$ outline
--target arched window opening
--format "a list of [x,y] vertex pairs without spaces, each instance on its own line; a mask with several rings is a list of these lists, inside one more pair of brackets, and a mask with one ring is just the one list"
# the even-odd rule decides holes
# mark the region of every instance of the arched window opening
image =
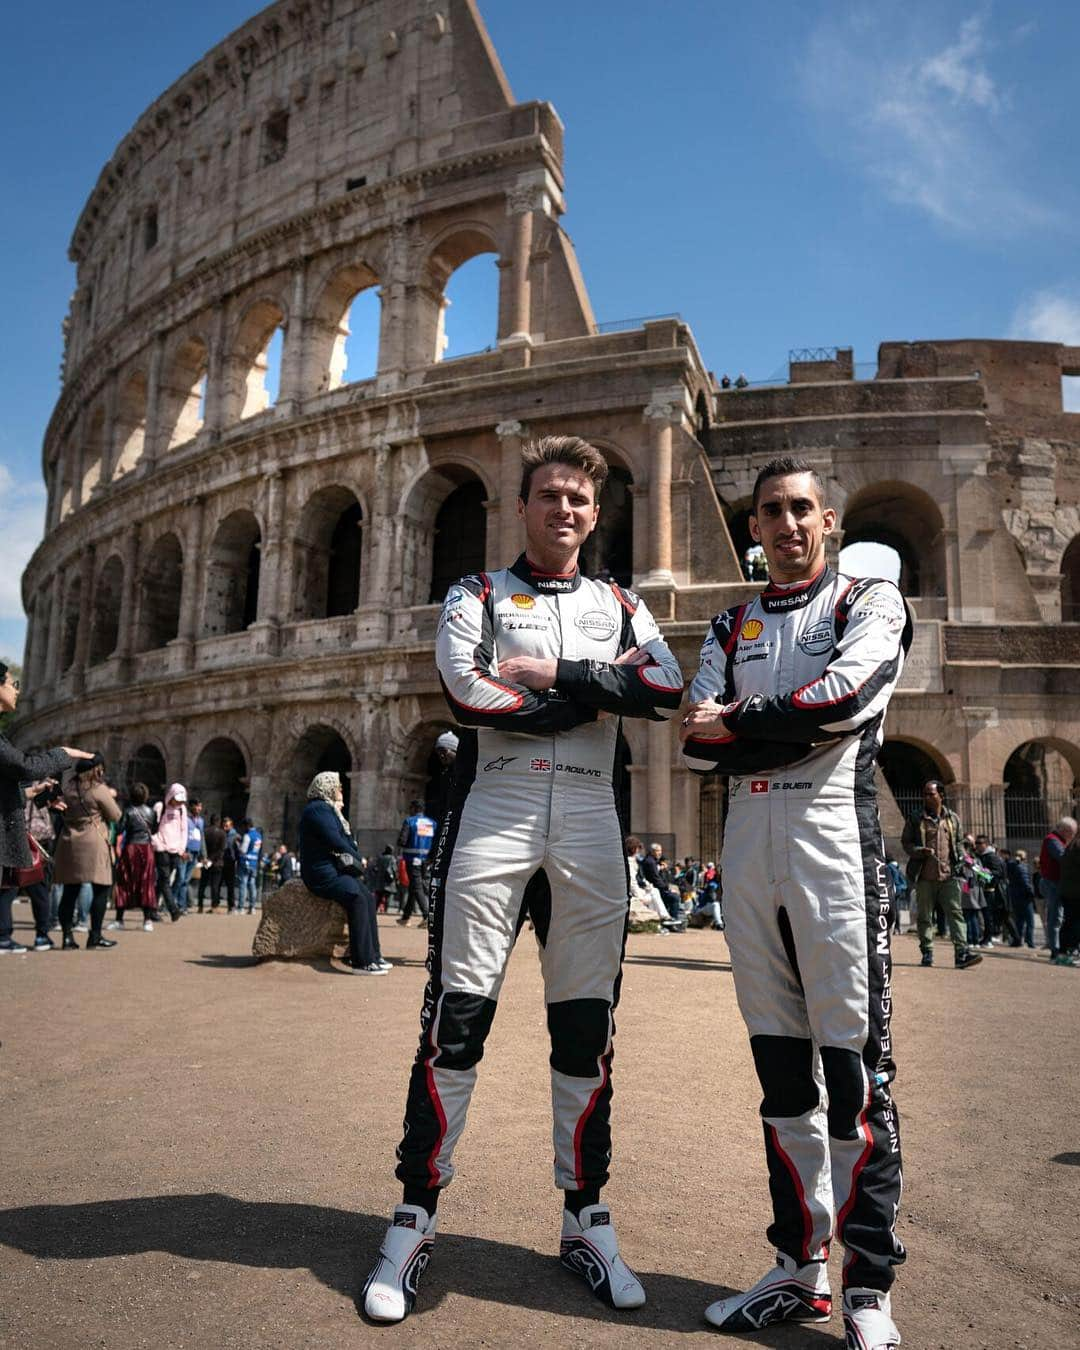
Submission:
[[699,858],[704,863],[720,863],[723,843],[724,820],[726,815],[726,780],[713,773],[701,779],[699,793]]
[[203,748],[196,761],[189,790],[189,796],[203,801],[205,815],[230,816],[238,829],[246,815],[250,785],[247,766],[243,753],[234,741],[227,737],[215,737]]
[[181,546],[176,536],[170,532],[154,544],[141,575],[139,589],[139,618],[136,645],[139,652],[161,648],[178,636],[182,585],[183,559]]
[[204,421],[206,384],[208,368],[208,348],[200,338],[190,337],[180,346],[163,380],[161,394],[162,421],[166,432],[167,449],[172,449],[191,440],[201,431]]
[[580,553],[580,567],[585,575],[602,580],[612,580],[621,586],[631,585],[633,570],[633,499],[631,493],[632,476],[621,467],[611,466],[600,499],[600,511],[595,530],[587,538]]
[[107,560],[98,577],[94,602],[89,659],[90,666],[99,664],[109,658],[114,652],[118,644],[123,575],[123,565],[119,557],[114,554]]
[[136,782],[141,782],[149,789],[149,800],[152,805],[163,798],[167,783],[165,759],[158,747],[152,744],[145,744],[137,748],[133,756],[128,760],[125,770],[125,782],[128,795]]
[[377,287],[369,287],[355,294],[344,311],[335,336],[330,358],[328,388],[332,390],[343,385],[373,378],[377,372],[380,340],[381,302]]
[[1076,814],[1078,778],[1074,765],[1080,765],[1080,749],[1035,739],[1019,747],[1010,755],[1004,770],[1004,784],[1006,837],[1013,847],[1024,841],[1039,841],[1061,816]]
[[145,446],[147,385],[145,375],[140,371],[133,374],[124,385],[120,397],[117,412],[117,439],[118,453],[113,474],[114,480],[134,470],[141,459]]
[[927,598],[945,595],[945,571],[942,533],[943,523],[939,507],[924,493],[903,483],[880,483],[862,490],[849,501],[843,517],[843,543],[845,548],[862,543],[876,543],[892,549],[900,559],[899,587],[905,595],[914,598]]
[[444,290],[436,343],[436,361],[474,353],[489,349],[497,343],[499,296],[499,272],[491,252],[486,252],[470,258],[455,269],[448,279]]
[[442,603],[450,586],[461,576],[483,570],[486,554],[486,498],[483,485],[478,479],[472,479],[451,491],[439,509],[435,518],[430,591],[427,603]]
[[344,616],[353,612],[359,602],[363,533],[362,509],[353,492],[344,486],[335,485],[316,492],[304,508],[296,540],[293,618],[310,619]]
[[81,577],[77,575],[69,582],[66,592],[61,633],[60,670],[63,674],[73,666],[75,660],[81,603]]
[[695,403],[695,433],[700,444],[705,445],[707,440],[710,423],[709,406],[704,390],[700,390]]
[[260,567],[261,533],[256,517],[250,511],[238,510],[226,517],[217,528],[211,547],[207,571],[206,600],[204,636],[216,636],[243,631],[257,618]]
[[923,803],[922,789],[925,783],[933,778],[945,782],[952,777],[928,751],[912,743],[888,738],[879,752],[878,761],[884,777],[898,808],[906,818]]
[[284,315],[280,308],[267,300],[253,306],[244,317],[236,341],[236,374],[242,378],[241,401],[238,417],[242,420],[263,412],[275,402],[280,386],[280,367],[283,338]]
[[752,513],[749,504],[738,508],[724,507],[728,529],[737,558],[746,574],[746,554],[757,547],[750,533],[749,521]]
[[338,773],[341,780],[344,800],[343,811],[348,819],[351,802],[351,774],[354,767],[351,753],[345,741],[334,728],[321,724],[309,727],[301,736],[288,760],[288,770],[284,777],[284,794],[282,800],[280,826],[283,840],[296,846],[299,820],[307,800],[306,793],[311,780],[319,773],[333,771]]
[[99,407],[90,418],[82,451],[82,479],[80,496],[81,504],[86,505],[89,501],[92,493],[102,480],[105,453],[104,410]]
[[[905,593],[914,593],[907,590],[904,584],[905,568],[903,557],[895,547],[879,540],[868,540],[864,542],[846,543],[840,552],[838,561],[841,571],[847,575],[857,577],[873,577],[889,580],[898,584]],[[907,581],[910,586],[912,573],[908,568]]]
[[1080,623],[1080,534],[1070,542],[1063,555],[1061,567],[1062,576],[1061,587],[1061,616],[1063,622]]

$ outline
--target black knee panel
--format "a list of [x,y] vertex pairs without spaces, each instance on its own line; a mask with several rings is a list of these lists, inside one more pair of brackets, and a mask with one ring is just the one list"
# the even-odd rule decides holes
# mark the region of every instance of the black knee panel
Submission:
[[594,1078],[597,1074],[597,1059],[606,1052],[610,1028],[610,1004],[604,999],[578,999],[548,1005],[547,1018],[552,1047],[550,1062],[552,1068],[570,1077]]
[[772,1118],[792,1118],[804,1115],[820,1103],[820,1095],[814,1076],[814,1048],[810,1039],[765,1035],[751,1036],[751,1047],[759,1080],[763,1091],[761,1116]]
[[485,1040],[490,1030],[497,1005],[495,1001],[478,994],[451,992],[443,996],[435,1038],[439,1051],[437,1067],[455,1070],[470,1069],[482,1059]]
[[832,1047],[822,1047],[821,1055],[829,1101],[828,1112],[828,1133],[837,1139],[854,1137],[857,1117],[866,1103],[866,1092],[861,1058],[855,1051]]

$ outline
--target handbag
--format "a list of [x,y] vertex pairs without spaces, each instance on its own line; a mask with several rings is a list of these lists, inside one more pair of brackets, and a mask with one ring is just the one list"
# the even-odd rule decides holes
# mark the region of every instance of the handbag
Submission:
[[397,868],[397,876],[399,885],[407,889],[410,884],[410,878],[408,866],[404,857],[398,857]]
[[28,832],[27,838],[32,860],[30,866],[21,868],[16,867],[9,870],[9,874],[13,885],[21,888],[42,883],[45,878],[46,865],[49,860],[48,856],[33,835]]

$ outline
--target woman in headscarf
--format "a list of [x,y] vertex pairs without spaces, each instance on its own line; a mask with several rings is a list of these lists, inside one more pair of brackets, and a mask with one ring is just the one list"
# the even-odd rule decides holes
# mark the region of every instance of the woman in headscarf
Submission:
[[299,823],[300,878],[315,896],[338,902],[345,910],[348,924],[351,968],[354,974],[385,975],[391,966],[381,956],[373,895],[360,878],[361,865],[359,849],[343,811],[343,792],[338,772],[328,771],[316,775],[307,791],[308,800]]
[[114,794],[104,781],[104,768],[99,756],[76,764],[75,772],[65,789],[65,807],[63,829],[55,851],[53,881],[63,886],[59,915],[63,933],[62,950],[74,950],[79,947],[73,936],[74,914],[80,885],[90,882],[93,894],[87,949],[109,949],[116,943],[102,935],[102,925],[113,880],[112,853],[108,827],[122,816]]

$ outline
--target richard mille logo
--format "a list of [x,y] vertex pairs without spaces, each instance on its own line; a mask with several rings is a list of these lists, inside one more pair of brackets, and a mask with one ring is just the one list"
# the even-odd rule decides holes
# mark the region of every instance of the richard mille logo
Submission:
[[503,770],[509,763],[513,762],[516,757],[500,757],[485,764],[484,768],[484,772],[499,771]]

